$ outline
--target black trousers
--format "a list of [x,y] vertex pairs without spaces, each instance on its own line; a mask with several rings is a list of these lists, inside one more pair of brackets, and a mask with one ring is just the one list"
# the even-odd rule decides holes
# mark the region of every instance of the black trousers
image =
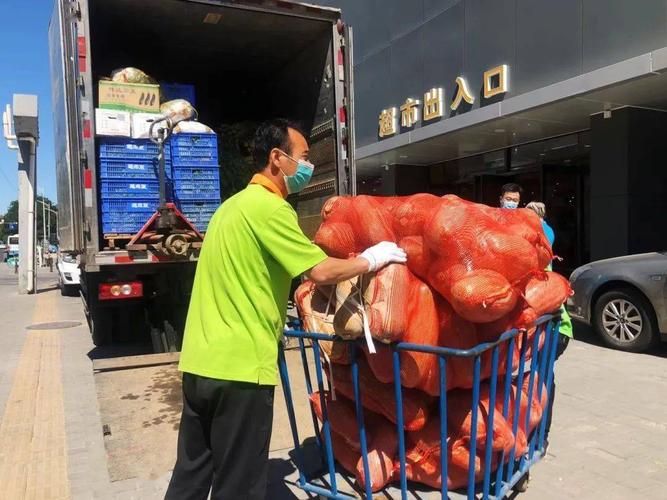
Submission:
[[165,500],[207,500],[210,491],[213,500],[265,500],[268,469],[268,453],[272,427],[274,387],[242,382],[219,380],[183,373],[183,408],[178,439],[177,459],[169,486],[165,496]]
[[[551,391],[549,400],[548,405],[548,411],[547,420],[545,428],[545,439],[548,439],[549,431],[551,426],[552,420],[553,408],[555,397],[555,374],[552,380]],[[555,359],[556,361],[561,356],[566,349],[570,340],[567,336],[559,334],[557,342],[556,352]]]

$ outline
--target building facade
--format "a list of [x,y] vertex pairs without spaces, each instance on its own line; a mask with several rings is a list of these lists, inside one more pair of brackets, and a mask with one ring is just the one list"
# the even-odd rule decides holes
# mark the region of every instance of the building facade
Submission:
[[662,0],[394,0],[325,0],[317,2],[341,8],[345,22],[354,28],[354,67],[356,151],[359,193],[404,195],[416,192],[450,193],[495,206],[502,183],[519,182],[524,190],[523,203],[538,199],[547,205],[547,219],[556,231],[555,253],[564,259],[558,268],[565,273],[590,260],[641,252],[667,249],[667,166],[667,4]]

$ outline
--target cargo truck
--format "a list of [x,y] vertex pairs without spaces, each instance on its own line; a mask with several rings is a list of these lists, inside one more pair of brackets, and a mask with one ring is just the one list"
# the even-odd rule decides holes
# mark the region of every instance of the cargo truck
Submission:
[[[326,199],[335,194],[355,194],[351,29],[342,23],[340,10],[281,0],[214,1],[198,0],[56,0],[49,28],[59,219],[58,237],[61,251],[77,258],[81,272],[81,295],[94,343],[99,345],[117,340],[152,336],[156,351],[179,349],[201,242],[187,241],[174,252],[169,248],[169,234],[155,233],[152,241],[110,242],[102,232],[95,113],[98,102],[98,82],[117,68],[129,66],[140,68],[160,81],[192,83],[196,89],[196,106],[201,122],[229,131],[238,123],[258,123],[273,116],[297,120],[308,134],[316,172],[309,187],[291,200],[305,233],[312,236],[320,221],[318,212]],[[225,172],[224,148],[220,148],[220,169]],[[231,194],[228,186],[221,186],[223,193]]]

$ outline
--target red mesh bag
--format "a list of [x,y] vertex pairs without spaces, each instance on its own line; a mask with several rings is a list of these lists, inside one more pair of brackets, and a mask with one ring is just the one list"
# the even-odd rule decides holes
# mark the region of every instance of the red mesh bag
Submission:
[[[488,386],[485,390],[480,390],[480,397],[477,415],[477,449],[481,451],[485,449],[487,438],[487,421],[490,411],[494,411],[494,416],[492,442],[492,448],[493,452],[502,451],[509,452],[516,442],[511,426],[496,406],[490,408],[490,402]],[[472,392],[468,390],[456,390],[448,392],[448,423],[454,433],[466,438],[470,438],[472,429]]]
[[364,294],[364,298],[369,324],[373,337],[383,342],[392,342],[400,340],[414,318],[408,312],[410,290],[419,283],[406,266],[397,264],[392,264],[383,268],[372,277]]
[[[393,384],[383,384],[376,379],[363,358],[359,358],[359,380],[363,406],[373,412],[381,414],[395,424],[397,420]],[[404,426],[405,430],[418,430],[424,426],[428,418],[431,400],[425,393],[412,389],[403,389],[403,406]],[[349,399],[354,400],[354,391],[349,367],[333,364],[331,372],[334,378],[334,386],[337,393],[339,392]]]
[[[344,398],[332,399],[328,391],[325,396],[325,402],[332,433],[331,433],[334,455],[344,468],[355,475],[358,483],[363,488],[366,484],[361,454],[361,448],[355,410],[352,402]],[[377,491],[385,487],[387,483],[391,481],[394,473],[393,463],[397,452],[398,443],[395,427],[379,415],[365,411],[364,416],[365,421],[369,471],[371,476],[371,487],[373,491]],[[319,420],[324,421],[319,392],[310,395],[311,404]]]
[[484,323],[498,319],[513,309],[517,301],[517,294],[505,277],[497,272],[485,269],[481,269],[470,272],[454,282],[445,295],[456,312],[469,321],[479,323]]
[[422,236],[409,236],[401,239],[397,245],[406,252],[408,260],[408,267],[415,275],[426,281],[429,281],[429,270],[431,266],[433,258],[432,254],[424,243]]
[[[334,400],[329,392],[325,390],[325,402],[329,420],[333,431],[339,434],[349,447],[356,452],[360,452],[361,448],[355,409],[351,401],[343,397],[338,397]],[[323,422],[323,412],[319,392],[314,392],[309,397],[311,405],[319,420]],[[368,442],[372,441],[375,430],[367,426],[366,431],[366,437]]]
[[430,194],[422,193],[417,194],[401,199],[402,202],[397,204],[391,208],[390,212],[393,217],[393,227],[396,235],[399,239],[410,236],[421,236],[423,233],[423,227],[431,215],[434,207],[439,206],[440,198]]
[[[479,343],[476,331],[476,325],[460,317],[447,302],[442,301],[439,308],[440,330],[439,342],[441,346],[457,349],[470,349]],[[472,358],[450,357],[447,360],[447,389],[460,388],[471,388],[473,380],[473,363]],[[435,376],[427,388],[427,393],[438,394],[438,380]]]
[[[442,480],[441,469],[441,452],[439,419],[433,419],[422,430],[406,433],[406,475],[409,480],[421,483],[434,488],[440,488]],[[451,433],[447,440],[448,484],[448,489],[455,489],[467,485],[470,454],[466,441]],[[482,471],[480,458],[475,457],[475,468],[476,476]],[[394,468],[398,471],[401,464],[397,462]]]
[[553,272],[547,272],[544,277],[536,277],[529,280],[525,288],[524,294],[526,302],[536,313],[538,317],[558,310],[566,300],[572,293],[569,283],[563,276]]
[[540,269],[546,268],[553,259],[553,255],[550,243],[544,233],[540,219],[534,211],[527,209],[518,209],[514,210],[495,210],[490,214],[510,231],[522,237],[535,246],[538,258],[538,265]]
[[[377,435],[375,439],[368,445],[368,460],[371,490],[375,492],[382,490],[393,479],[395,471],[394,464],[394,458],[396,453],[397,441],[395,434],[385,432]],[[366,481],[360,452],[350,448],[339,433],[332,433],[332,446],[334,455],[340,464],[349,472],[354,474],[357,482],[361,488],[365,488]]]
[[315,244],[319,246],[330,256],[340,258],[347,258],[362,250],[358,250],[355,232],[350,224],[346,222],[328,222],[320,227],[316,233],[314,240]]
[[[403,340],[410,343],[435,346],[439,345],[439,318],[434,295],[430,287],[418,281],[414,284],[409,306],[408,313],[411,320],[405,333]],[[438,372],[437,359],[435,355],[412,351],[401,351],[401,373],[403,385],[426,390],[428,385],[428,379],[434,371]]]

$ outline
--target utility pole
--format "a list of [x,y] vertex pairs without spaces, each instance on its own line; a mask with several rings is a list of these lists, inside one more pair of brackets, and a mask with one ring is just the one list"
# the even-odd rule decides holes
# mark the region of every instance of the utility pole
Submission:
[[42,196],[41,200],[42,208],[42,234],[43,236],[42,245],[43,247],[46,240],[46,218],[45,220],[46,213],[46,209],[44,199],[44,192],[42,189]]
[[[38,130],[38,101],[36,95],[30,95],[14,94],[13,99],[14,115],[9,105],[3,117],[4,134],[10,148],[18,150],[19,231],[19,294],[34,293],[36,280],[35,271],[35,196],[36,168],[36,155],[39,135]],[[13,121],[14,132],[10,129]]]
[[47,235],[46,239],[47,241],[47,245],[50,245],[50,239],[51,233],[50,229],[51,209],[51,205],[49,201],[49,206],[47,210],[48,217],[47,224]]

